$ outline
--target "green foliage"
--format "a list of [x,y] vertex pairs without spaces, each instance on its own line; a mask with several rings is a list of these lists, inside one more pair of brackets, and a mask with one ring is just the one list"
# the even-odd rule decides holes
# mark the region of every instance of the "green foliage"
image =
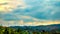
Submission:
[[60,31],[58,30],[47,31],[41,30],[43,31],[34,31],[24,30],[18,29],[20,28],[16,29],[7,27],[4,27],[0,26],[0,34],[60,34]]

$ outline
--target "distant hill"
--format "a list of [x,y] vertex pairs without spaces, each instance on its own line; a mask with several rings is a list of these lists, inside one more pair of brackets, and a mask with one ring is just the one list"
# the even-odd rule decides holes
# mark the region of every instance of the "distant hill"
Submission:
[[30,30],[35,31],[33,30],[38,31],[44,30],[47,31],[56,30],[60,30],[60,24],[52,24],[54,25],[50,25],[42,26],[44,25],[36,26],[9,26],[12,28],[19,29],[17,28],[24,30]]

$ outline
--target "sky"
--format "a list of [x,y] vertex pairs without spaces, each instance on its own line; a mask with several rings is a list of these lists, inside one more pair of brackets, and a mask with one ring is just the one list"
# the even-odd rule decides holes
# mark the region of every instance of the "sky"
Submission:
[[0,0],[0,25],[7,26],[32,26],[45,25],[58,24],[60,24],[60,0]]

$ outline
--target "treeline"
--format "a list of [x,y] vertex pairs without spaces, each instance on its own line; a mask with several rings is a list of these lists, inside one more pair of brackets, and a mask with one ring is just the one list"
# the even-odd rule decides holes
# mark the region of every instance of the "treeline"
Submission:
[[26,30],[21,30],[20,28],[16,29],[8,27],[4,27],[0,26],[0,34],[60,34],[60,31],[55,30],[49,31],[41,30],[43,31],[38,31]]

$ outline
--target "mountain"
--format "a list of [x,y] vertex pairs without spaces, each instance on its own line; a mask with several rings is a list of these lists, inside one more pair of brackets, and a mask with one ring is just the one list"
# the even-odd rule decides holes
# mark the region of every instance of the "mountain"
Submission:
[[48,31],[55,30],[59,30],[60,32],[60,24],[52,24],[54,25],[50,25],[42,26],[44,25],[36,26],[9,26],[12,28],[18,29],[18,28],[22,30],[26,30],[35,31],[39,31],[43,30]]

